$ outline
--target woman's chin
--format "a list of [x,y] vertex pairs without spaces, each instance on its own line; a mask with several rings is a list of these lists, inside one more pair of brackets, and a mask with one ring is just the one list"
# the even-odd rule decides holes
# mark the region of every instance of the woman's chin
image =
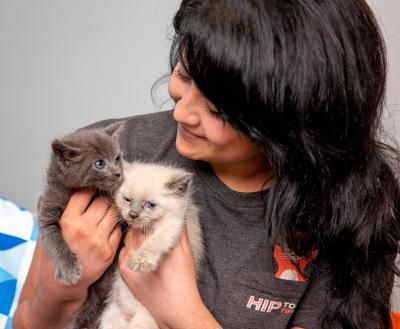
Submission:
[[184,142],[179,140],[179,136],[176,141],[176,148],[179,154],[186,158],[188,158],[194,160],[202,160],[202,159],[198,157],[198,156],[191,146],[187,145],[188,144]]

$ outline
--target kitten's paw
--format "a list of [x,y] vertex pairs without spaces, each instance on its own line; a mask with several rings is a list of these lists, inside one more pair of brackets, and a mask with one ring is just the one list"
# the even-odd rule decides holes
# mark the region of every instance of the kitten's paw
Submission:
[[128,259],[127,264],[128,268],[136,272],[152,272],[156,270],[158,266],[159,261],[159,257],[157,257],[153,255],[144,255],[141,253],[137,253],[139,254],[135,254],[132,258]]
[[81,278],[82,271],[83,269],[81,265],[77,264],[76,266],[72,266],[68,268],[57,268],[55,271],[55,278],[61,283],[65,285],[73,285],[77,283]]

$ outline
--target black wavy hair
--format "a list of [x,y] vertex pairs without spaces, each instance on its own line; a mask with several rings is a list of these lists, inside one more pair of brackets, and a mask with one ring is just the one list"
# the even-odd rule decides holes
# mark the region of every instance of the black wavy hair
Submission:
[[398,151],[380,141],[379,137],[387,71],[385,47],[380,30],[372,12],[364,0],[183,0],[173,22],[175,33],[170,55],[171,71],[180,60],[203,94],[216,106],[224,119],[259,145],[274,173],[274,181],[266,203],[266,219],[269,235],[276,241],[283,239],[298,256],[308,256],[317,248],[318,256],[316,261],[331,277],[329,293],[330,301],[324,312],[323,328],[350,328],[365,329],[390,328],[389,302],[394,274],[398,273],[394,260],[399,249],[400,231],[400,189],[397,175],[400,159]]

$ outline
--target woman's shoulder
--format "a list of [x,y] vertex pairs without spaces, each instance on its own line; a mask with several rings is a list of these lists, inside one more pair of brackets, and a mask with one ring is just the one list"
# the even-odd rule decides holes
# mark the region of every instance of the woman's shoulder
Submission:
[[116,135],[118,139],[124,154],[124,158],[128,161],[132,161],[136,160],[152,162],[166,162],[172,164],[184,164],[186,161],[176,150],[175,144],[177,125],[173,117],[173,111],[162,111],[153,113],[138,115],[117,119],[111,119],[100,121],[85,127],[84,129],[104,129]]
[[142,130],[147,132],[150,127],[150,132],[154,130],[176,130],[176,124],[173,118],[173,110],[168,111],[154,112],[152,113],[137,115],[121,118],[116,118],[103,120],[93,123],[82,128],[83,129],[112,129],[124,131],[128,128],[134,128],[134,131],[138,131]]

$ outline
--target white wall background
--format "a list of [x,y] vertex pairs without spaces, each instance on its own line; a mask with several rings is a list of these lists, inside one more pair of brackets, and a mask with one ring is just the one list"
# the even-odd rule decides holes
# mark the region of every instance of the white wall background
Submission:
[[400,0],[367,0],[371,7],[375,13],[382,28],[386,42],[388,54],[389,68],[388,82],[387,103],[386,110],[384,114],[384,121],[386,129],[390,133],[400,142]]
[[[169,35],[171,31],[171,20],[180,0],[79,0],[0,0],[0,195],[34,211],[43,185],[43,172],[47,162],[50,140],[91,122],[112,117],[119,117],[155,111],[150,96],[151,84],[168,71]],[[396,134],[396,128],[400,129],[400,43],[399,32],[400,2],[396,0],[369,0],[384,29],[388,45],[390,68],[388,107],[386,123],[388,129]],[[165,87],[160,99],[166,98]]]

